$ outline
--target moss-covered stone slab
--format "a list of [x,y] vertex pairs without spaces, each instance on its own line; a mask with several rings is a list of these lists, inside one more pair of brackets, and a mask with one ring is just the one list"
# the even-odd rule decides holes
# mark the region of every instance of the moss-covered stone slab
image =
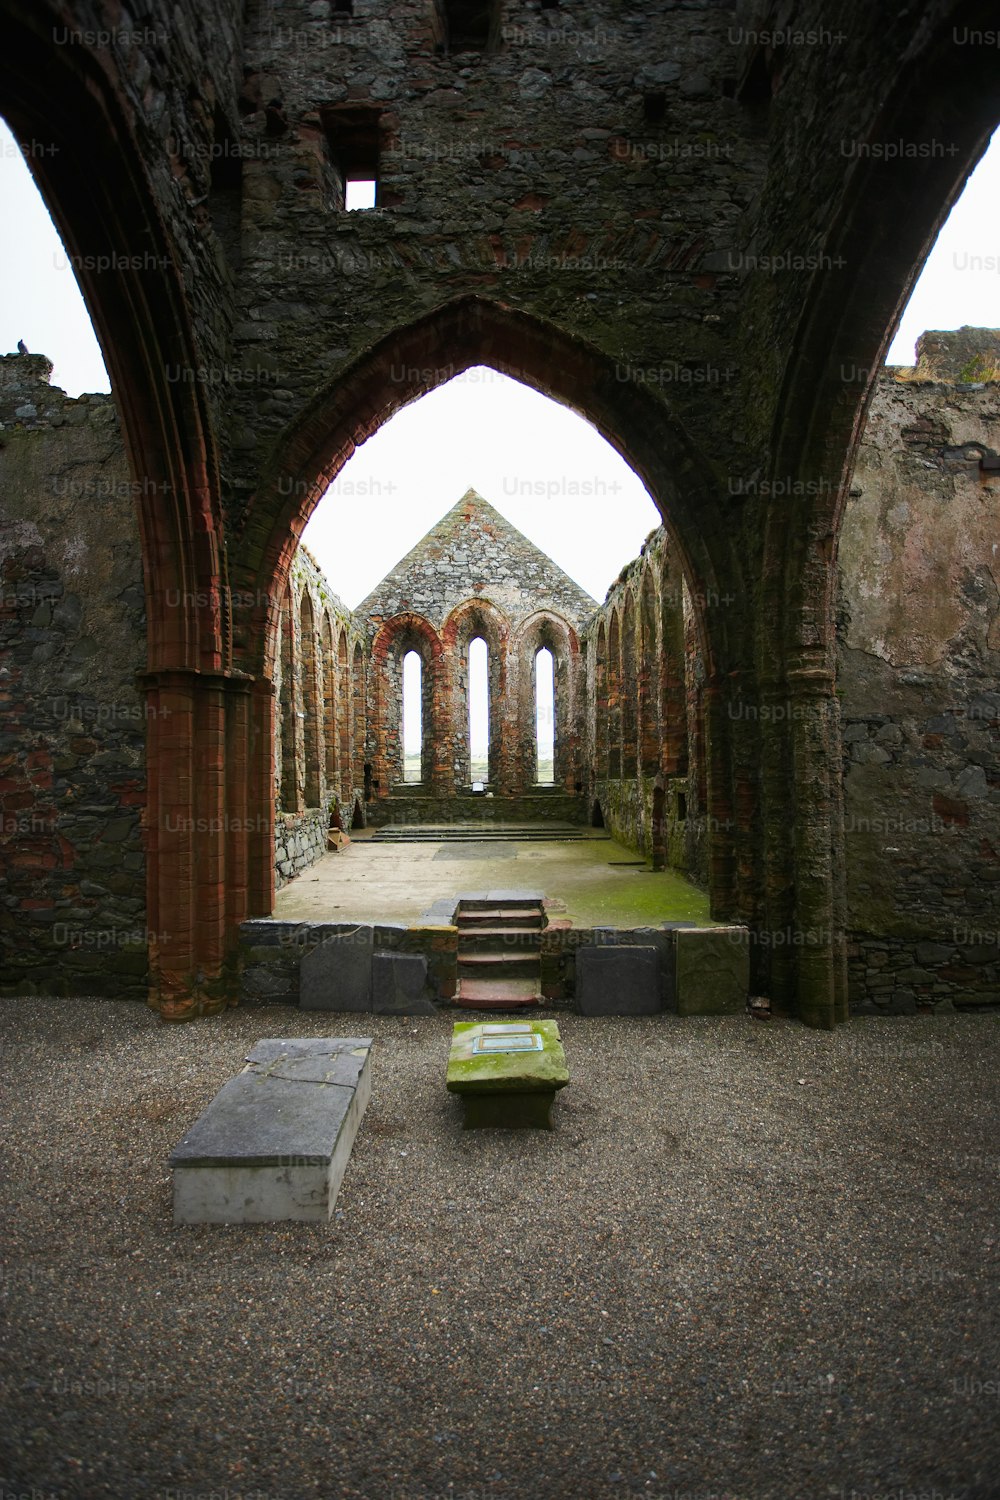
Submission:
[[711,928],[678,930],[674,935],[675,949],[675,991],[677,1011],[680,1016],[738,1013],[746,1009],[749,990],[749,933],[746,927],[733,926]]
[[465,1127],[551,1128],[550,1111],[556,1092],[570,1081],[556,1020],[534,1020],[514,1023],[458,1022],[454,1026],[446,1080],[447,1089],[463,1098]]

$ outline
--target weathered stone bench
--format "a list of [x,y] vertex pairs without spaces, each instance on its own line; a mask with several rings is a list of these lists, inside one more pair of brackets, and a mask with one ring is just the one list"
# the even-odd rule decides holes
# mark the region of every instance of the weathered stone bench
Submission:
[[259,1041],[247,1056],[247,1066],[218,1093],[171,1154],[175,1223],[243,1223],[291,1220],[327,1221],[332,1213],[353,1143],[370,1095],[370,1037],[271,1039]]
[[461,1097],[464,1108],[464,1127],[551,1128],[551,1107],[557,1091],[568,1083],[569,1077],[556,1020],[535,1020],[515,1023],[455,1022],[447,1072],[447,1089]]

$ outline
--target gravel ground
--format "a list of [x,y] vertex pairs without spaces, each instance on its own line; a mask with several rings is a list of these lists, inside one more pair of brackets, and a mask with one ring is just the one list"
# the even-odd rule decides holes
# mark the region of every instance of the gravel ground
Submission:
[[659,1497],[664,1500],[818,1497],[822,1500],[987,1500],[1000,1495],[1000,1345],[996,1294],[1000,1017],[993,1015],[856,1020],[833,1035],[742,1018],[559,1019],[572,1078],[554,1106],[554,1132],[461,1131],[459,1103],[443,1087],[451,1018],[373,1018],[373,1092],[330,1226],[172,1226],[168,1152],[259,1037],[357,1031],[357,1017],[305,1018],[286,1008],[247,1009],[186,1027],[164,1028],[140,1005],[31,999],[0,1002],[4,1112],[0,1496],[157,1496],[164,1500],[291,1500],[295,1497]]

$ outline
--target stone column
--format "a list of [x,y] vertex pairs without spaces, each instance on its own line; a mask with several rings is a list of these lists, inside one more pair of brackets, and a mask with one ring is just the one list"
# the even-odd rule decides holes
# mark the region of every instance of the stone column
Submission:
[[[147,695],[149,791],[145,817],[150,976],[149,1004],[166,1020],[184,1020],[220,1011],[230,1003],[239,922],[252,907],[251,872],[260,880],[260,843],[267,844],[268,890],[273,900],[273,824],[266,814],[259,829],[260,808],[271,809],[273,765],[273,713],[266,715],[266,735],[251,733],[248,679],[177,670],[146,675],[142,680]],[[247,776],[254,739],[265,751],[256,776]]]
[[248,917],[267,917],[273,912],[275,896],[275,829],[273,791],[274,761],[274,734],[276,701],[273,680],[258,677],[249,684],[249,732],[246,750],[248,773],[247,815],[249,828],[247,847]]
[[495,700],[493,685],[494,673],[490,673],[491,687],[490,713],[491,717],[491,739],[490,752],[495,790],[498,796],[508,795],[512,787],[512,761],[514,753],[514,718],[512,707],[516,699],[516,671],[508,633],[498,638],[496,649],[497,655]]
[[687,774],[687,711],[685,683],[683,611],[678,589],[676,604],[665,598],[661,610],[661,646],[658,664],[659,711],[661,724],[661,757],[663,773],[668,776],[682,776]]
[[433,664],[426,669],[432,674],[434,709],[429,728],[432,739],[431,752],[430,791],[436,796],[448,798],[453,796],[456,790],[455,753],[455,706],[454,675],[456,666],[452,647],[446,646],[434,652]]
[[806,1025],[832,1030],[839,1017],[845,980],[835,972],[844,964],[844,934],[835,930],[835,873],[834,869],[835,803],[833,780],[840,768],[832,760],[839,738],[834,727],[837,714],[834,672],[825,662],[801,658],[788,674],[794,785],[795,929],[797,963],[797,1013]]
[[792,753],[787,690],[782,680],[772,677],[760,685],[761,818],[763,849],[763,895],[762,928],[770,940],[762,948],[760,983],[776,1014],[793,1015],[797,1013],[797,963],[795,949],[790,940],[795,928],[795,901],[793,828],[794,804],[790,795],[792,780]]
[[736,891],[734,845],[734,825],[729,751],[728,686],[716,673],[706,681],[703,692],[706,783],[707,840],[711,912],[714,920],[727,922],[733,919],[736,906]]

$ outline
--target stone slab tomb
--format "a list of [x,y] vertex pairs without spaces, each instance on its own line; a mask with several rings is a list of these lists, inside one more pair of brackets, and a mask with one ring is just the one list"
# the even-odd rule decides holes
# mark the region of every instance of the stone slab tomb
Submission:
[[585,944],[577,950],[575,991],[577,1007],[583,1015],[642,1015],[659,1013],[662,1008],[660,985],[660,961],[657,949],[651,946],[632,946],[610,947]]
[[448,1063],[446,1087],[462,1099],[464,1110],[464,1128],[490,1127],[509,1128],[551,1128],[551,1107],[557,1092],[570,1081],[556,1020],[515,1023],[455,1023]]
[[326,1222],[332,1213],[353,1143],[370,1096],[370,1037],[265,1039],[253,1046],[243,1071],[225,1085],[171,1153],[175,1223],[253,1223],[291,1220]]

